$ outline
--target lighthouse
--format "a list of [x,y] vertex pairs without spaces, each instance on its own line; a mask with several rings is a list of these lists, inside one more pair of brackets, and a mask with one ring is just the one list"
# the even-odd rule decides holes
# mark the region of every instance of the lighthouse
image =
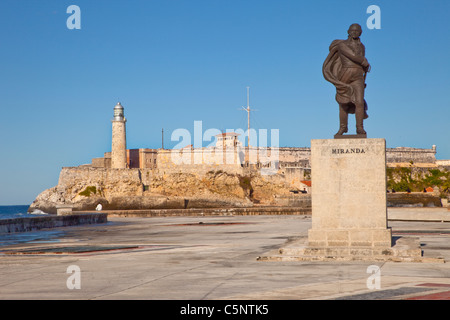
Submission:
[[124,116],[124,108],[119,101],[114,108],[114,117],[112,121],[112,138],[111,161],[111,168],[127,168],[126,138],[126,119]]

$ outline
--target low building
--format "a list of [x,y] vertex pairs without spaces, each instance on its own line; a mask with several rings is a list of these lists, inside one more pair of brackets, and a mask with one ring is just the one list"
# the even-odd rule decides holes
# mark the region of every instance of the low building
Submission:
[[238,138],[239,134],[234,132],[230,132],[228,133],[222,133],[215,136],[216,138],[216,147],[242,147],[242,143],[240,142]]
[[300,190],[306,193],[310,193],[311,192],[311,188],[312,184],[310,180],[302,180],[300,183]]
[[139,149],[127,149],[127,168],[153,169],[157,168],[158,149],[141,148]]

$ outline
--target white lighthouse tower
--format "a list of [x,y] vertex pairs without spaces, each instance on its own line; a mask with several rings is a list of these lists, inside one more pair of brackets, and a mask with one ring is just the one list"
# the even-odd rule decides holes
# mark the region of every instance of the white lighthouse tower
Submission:
[[111,162],[111,168],[127,168],[126,138],[126,119],[124,116],[124,108],[119,101],[114,108],[114,117],[112,121],[112,139]]

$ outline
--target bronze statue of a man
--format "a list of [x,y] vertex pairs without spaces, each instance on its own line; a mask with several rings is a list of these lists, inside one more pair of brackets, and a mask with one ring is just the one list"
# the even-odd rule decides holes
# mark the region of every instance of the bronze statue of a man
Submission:
[[366,135],[363,124],[363,120],[369,117],[366,112],[367,105],[364,99],[365,81],[366,75],[370,70],[370,66],[365,56],[365,48],[360,39],[363,30],[359,24],[352,24],[348,30],[348,39],[344,40],[335,40],[331,43],[328,56],[324,62],[322,71],[325,79],[335,85],[336,89],[336,100],[339,105],[339,113],[340,125],[339,130],[336,135],[342,135],[348,131],[348,114],[355,114],[356,124],[356,134]]

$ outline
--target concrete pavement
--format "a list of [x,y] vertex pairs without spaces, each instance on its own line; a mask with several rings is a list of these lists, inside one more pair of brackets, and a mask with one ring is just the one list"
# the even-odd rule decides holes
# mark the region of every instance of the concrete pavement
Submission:
[[[0,249],[0,299],[108,299],[223,300],[245,300],[358,299],[362,300],[385,299],[450,299],[450,223],[446,222],[449,211],[444,208],[389,208],[389,215],[394,237],[419,237],[425,255],[431,257],[443,257],[447,263],[343,262],[273,262],[257,261],[257,257],[306,236],[311,224],[311,215],[174,217],[130,218],[109,217],[107,224],[70,227],[37,232],[31,235],[19,234],[4,235],[0,239],[3,245]],[[440,217],[446,219],[423,221],[431,216]]]

